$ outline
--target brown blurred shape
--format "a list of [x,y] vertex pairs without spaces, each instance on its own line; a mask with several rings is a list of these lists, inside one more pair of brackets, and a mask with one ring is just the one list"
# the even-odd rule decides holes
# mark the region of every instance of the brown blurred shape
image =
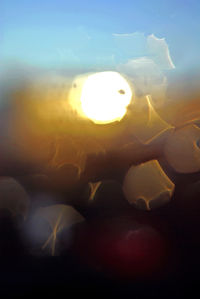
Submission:
[[165,173],[157,160],[152,160],[130,168],[125,177],[123,184],[123,189],[126,197],[129,202],[133,204],[138,208],[144,210],[148,210],[156,208],[166,203],[171,199],[175,186]]

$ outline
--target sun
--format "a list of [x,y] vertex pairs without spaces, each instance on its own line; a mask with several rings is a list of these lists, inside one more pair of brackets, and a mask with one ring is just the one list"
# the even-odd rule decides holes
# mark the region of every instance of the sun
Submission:
[[[73,84],[74,88],[79,91],[76,95],[80,97],[79,101],[80,105],[79,112],[81,111],[81,114],[88,118],[97,124],[105,124],[110,123],[116,121],[120,121],[125,115],[127,106],[129,105],[132,97],[132,91],[130,86],[128,82],[120,73],[111,71],[106,71],[88,75],[83,79],[75,80]],[[77,106],[77,100],[74,99],[74,104],[76,101],[76,108]],[[73,95],[76,96],[74,91]]]
[[119,73],[115,72],[101,72],[89,76],[85,82],[82,89],[81,99],[82,109],[86,116],[94,122],[99,124],[103,124],[108,123],[122,119],[126,112],[126,108],[131,101],[132,93],[131,89],[128,83]]

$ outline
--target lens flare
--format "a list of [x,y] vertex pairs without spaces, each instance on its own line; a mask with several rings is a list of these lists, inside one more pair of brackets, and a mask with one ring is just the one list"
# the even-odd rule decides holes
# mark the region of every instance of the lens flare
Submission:
[[[132,91],[130,86],[127,80],[120,74],[116,72],[108,71],[104,71],[106,72],[101,72],[87,75],[83,78],[79,78],[75,79],[72,86],[71,99],[72,106],[76,109],[81,116],[88,118],[97,124],[103,124],[110,123],[116,121],[120,121],[126,113],[126,107],[130,104],[132,96]],[[79,107],[78,107],[77,103],[79,103]]]

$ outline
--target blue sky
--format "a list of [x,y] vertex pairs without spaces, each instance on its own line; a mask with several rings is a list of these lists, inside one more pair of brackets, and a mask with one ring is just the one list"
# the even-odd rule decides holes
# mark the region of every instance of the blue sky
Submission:
[[[65,1],[61,0],[54,1],[48,0],[1,0],[0,9],[0,61],[17,62],[44,67],[95,66],[104,65],[108,67],[113,65],[113,56],[117,60],[124,60],[132,58],[131,53],[132,48],[124,54],[121,50],[121,46],[116,44],[112,36],[113,33],[119,33],[123,34],[127,33],[140,32],[146,35],[153,34],[159,38],[165,37],[169,47],[172,59],[176,66],[191,65],[196,64],[199,59],[200,47],[200,24],[199,20],[200,12],[200,1],[196,0],[152,0],[141,1],[127,0],[120,1],[112,0],[90,0]],[[140,49],[140,44],[135,48]]]

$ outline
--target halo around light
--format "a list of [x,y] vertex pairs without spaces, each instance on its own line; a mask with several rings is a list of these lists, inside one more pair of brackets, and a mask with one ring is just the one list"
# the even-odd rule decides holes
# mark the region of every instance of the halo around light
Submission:
[[132,96],[132,91],[127,81],[123,76],[116,72],[107,71],[93,74],[88,77],[84,83],[81,94],[81,101],[82,109],[85,115],[95,123],[100,124],[104,124],[113,122],[118,121],[122,119],[126,112],[126,108],[129,104],[131,100]]

